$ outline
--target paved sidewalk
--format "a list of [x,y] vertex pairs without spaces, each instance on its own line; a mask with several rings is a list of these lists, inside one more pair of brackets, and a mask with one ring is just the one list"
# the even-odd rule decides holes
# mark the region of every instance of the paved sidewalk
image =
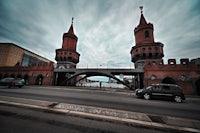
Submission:
[[0,104],[1,104],[24,107],[28,108],[37,109],[48,110],[54,112],[70,113],[71,114],[78,115],[100,119],[104,119],[108,120],[115,121],[137,125],[141,125],[150,128],[168,131],[173,132],[177,132],[175,131],[181,132],[196,133],[200,133],[200,121],[196,120],[181,118],[165,116],[150,114],[141,113],[112,109],[96,107],[80,105],[64,103],[57,103],[48,101],[19,98],[3,96],[0,96]]

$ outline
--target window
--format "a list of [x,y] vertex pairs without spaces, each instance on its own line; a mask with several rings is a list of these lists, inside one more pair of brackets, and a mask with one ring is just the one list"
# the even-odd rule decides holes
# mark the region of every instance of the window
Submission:
[[145,38],[149,37],[149,31],[145,31]]
[[152,57],[152,53],[149,53],[149,57],[151,58]]
[[32,56],[25,53],[23,55],[22,62],[22,66],[27,66],[32,65],[33,62],[43,62],[43,61],[37,58]]
[[168,90],[171,88],[168,86],[163,86],[163,89]]
[[152,64],[155,65],[156,63],[156,61],[152,61]]
[[72,59],[72,57],[68,57],[68,60],[71,61]]
[[159,55],[159,53],[155,53],[155,54],[156,59]]

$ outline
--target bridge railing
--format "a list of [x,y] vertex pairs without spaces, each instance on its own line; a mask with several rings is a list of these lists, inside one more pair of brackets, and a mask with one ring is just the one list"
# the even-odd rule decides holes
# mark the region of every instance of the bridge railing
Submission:
[[134,69],[135,68],[133,63],[131,64],[79,64],[78,63],[77,68],[89,69],[93,68],[98,69]]

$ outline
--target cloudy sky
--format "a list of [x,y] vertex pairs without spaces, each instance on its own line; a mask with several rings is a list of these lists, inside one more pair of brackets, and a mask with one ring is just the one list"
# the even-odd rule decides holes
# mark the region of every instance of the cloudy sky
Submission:
[[0,0],[0,42],[7,42],[14,43],[22,47],[54,61],[55,55],[55,49],[61,48],[62,42],[62,36],[64,32],[67,32],[71,24],[71,18],[74,17],[74,31],[78,38],[77,51],[81,54],[79,66],[84,67],[88,66],[90,67],[111,66],[128,67],[133,66],[130,53],[131,47],[135,45],[135,42],[133,30],[139,24],[140,14],[139,6],[144,6],[144,15],[147,21],[153,23],[154,27],[154,36],[156,42],[162,42],[164,45],[165,62],[170,58],[174,58],[179,59],[183,57],[186,57],[190,59],[200,57],[199,50],[200,52],[200,0],[148,0],[150,1],[144,0]]

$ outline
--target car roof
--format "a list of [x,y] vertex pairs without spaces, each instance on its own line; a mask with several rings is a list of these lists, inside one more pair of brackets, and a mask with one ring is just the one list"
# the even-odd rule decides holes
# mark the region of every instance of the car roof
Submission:
[[165,84],[161,83],[163,84],[152,84],[152,86],[170,86],[181,87],[175,84]]

